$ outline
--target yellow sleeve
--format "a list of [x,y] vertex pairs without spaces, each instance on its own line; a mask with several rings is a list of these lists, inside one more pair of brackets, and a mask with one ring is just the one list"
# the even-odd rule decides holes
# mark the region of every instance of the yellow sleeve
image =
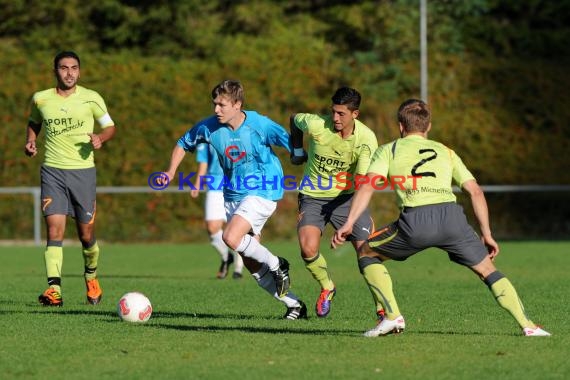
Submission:
[[459,156],[453,151],[451,151],[451,158],[453,167],[452,176],[453,179],[456,184],[461,187],[463,183],[469,180],[475,179],[471,172],[467,168]]
[[356,174],[366,174],[371,163],[373,155],[378,148],[377,138],[372,130],[368,130],[361,143],[360,148],[361,149],[356,169]]

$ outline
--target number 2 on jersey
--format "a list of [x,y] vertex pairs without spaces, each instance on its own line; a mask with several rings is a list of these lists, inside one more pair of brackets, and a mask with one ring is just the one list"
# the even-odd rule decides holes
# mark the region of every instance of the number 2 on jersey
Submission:
[[437,152],[433,149],[420,149],[418,154],[422,155],[425,153],[433,153],[427,157],[424,158],[414,165],[410,173],[414,176],[435,177],[437,175],[433,172],[418,172],[418,169],[423,165],[429,161],[434,160],[437,156]]

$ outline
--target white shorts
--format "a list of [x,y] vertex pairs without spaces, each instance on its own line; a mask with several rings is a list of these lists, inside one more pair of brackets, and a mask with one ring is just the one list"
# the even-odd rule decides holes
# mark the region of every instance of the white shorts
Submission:
[[240,201],[229,202],[225,202],[225,209],[228,222],[233,215],[239,215],[248,221],[252,228],[253,233],[256,235],[260,235],[263,227],[269,218],[274,212],[277,206],[277,202],[273,201],[257,196],[247,196]]
[[226,221],[226,214],[224,204],[224,199],[222,191],[207,191],[205,197],[205,201],[204,205],[205,211],[205,221],[212,221],[221,220]]

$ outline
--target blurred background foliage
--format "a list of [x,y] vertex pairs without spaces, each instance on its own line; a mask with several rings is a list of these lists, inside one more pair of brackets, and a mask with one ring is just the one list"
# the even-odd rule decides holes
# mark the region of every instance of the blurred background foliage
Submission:
[[[241,1],[209,0],[103,0],[96,2],[54,0],[50,1],[0,0],[0,117],[5,128],[0,129],[0,186],[38,186],[41,157],[31,160],[22,154],[30,97],[35,91],[53,86],[52,58],[59,50],[75,50],[82,59],[82,84],[101,93],[118,128],[117,137],[96,154],[99,186],[146,186],[149,173],[166,169],[175,140],[196,121],[212,113],[210,89],[224,78],[241,79],[246,89],[246,107],[267,115],[287,127],[289,115],[294,112],[328,113],[332,93],[340,84],[355,87],[364,95],[360,118],[376,132],[380,144],[397,137],[396,110],[403,99],[420,96],[419,0],[341,1],[337,0]],[[569,123],[570,1],[537,0],[428,0],[429,99],[433,112],[433,139],[440,139],[462,156],[481,184],[570,184]],[[204,239],[201,202],[182,194],[100,195],[98,212],[100,236],[110,241],[184,241]],[[493,221],[499,237],[570,236],[568,193],[489,195]],[[32,228],[30,196],[0,196],[0,239],[28,238]],[[272,238],[295,238],[295,194],[289,192],[268,224],[266,235]],[[379,195],[373,206],[378,223],[385,223],[397,215],[392,195]],[[299,176],[302,169],[289,165],[287,152],[278,151],[286,172]],[[194,157],[189,156],[179,170],[186,172],[195,171]]]

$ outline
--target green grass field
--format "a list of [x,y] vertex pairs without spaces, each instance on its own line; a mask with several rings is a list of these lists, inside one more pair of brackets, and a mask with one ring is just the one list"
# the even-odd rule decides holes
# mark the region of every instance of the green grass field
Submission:
[[[309,304],[309,320],[293,321],[280,320],[286,308],[261,290],[251,278],[216,280],[215,273],[219,264],[217,255],[207,244],[177,245],[116,245],[102,242],[99,277],[105,293],[99,306],[86,305],[80,247],[67,247],[64,254],[63,283],[65,307],[56,309],[39,306],[36,298],[46,287],[43,260],[43,247],[0,247],[0,277],[3,290],[0,294],[0,379],[233,379],[553,379],[570,379],[570,325],[568,318],[570,242],[509,242],[504,244],[496,265],[515,285],[529,315],[554,335],[548,338],[524,338],[511,316],[496,304],[489,291],[470,271],[449,262],[445,254],[436,250],[424,252],[403,263],[388,262],[401,310],[406,318],[407,331],[403,334],[371,339],[362,337],[363,332],[375,324],[372,298],[357,268],[353,252],[347,245],[336,251],[323,249],[338,289],[330,316],[324,320],[315,317],[314,304],[320,289],[303,266],[295,243],[267,243],[268,247],[291,261],[292,290]],[[144,292],[153,303],[154,314],[146,324],[131,324],[119,321],[115,304],[123,293],[134,290]]]

